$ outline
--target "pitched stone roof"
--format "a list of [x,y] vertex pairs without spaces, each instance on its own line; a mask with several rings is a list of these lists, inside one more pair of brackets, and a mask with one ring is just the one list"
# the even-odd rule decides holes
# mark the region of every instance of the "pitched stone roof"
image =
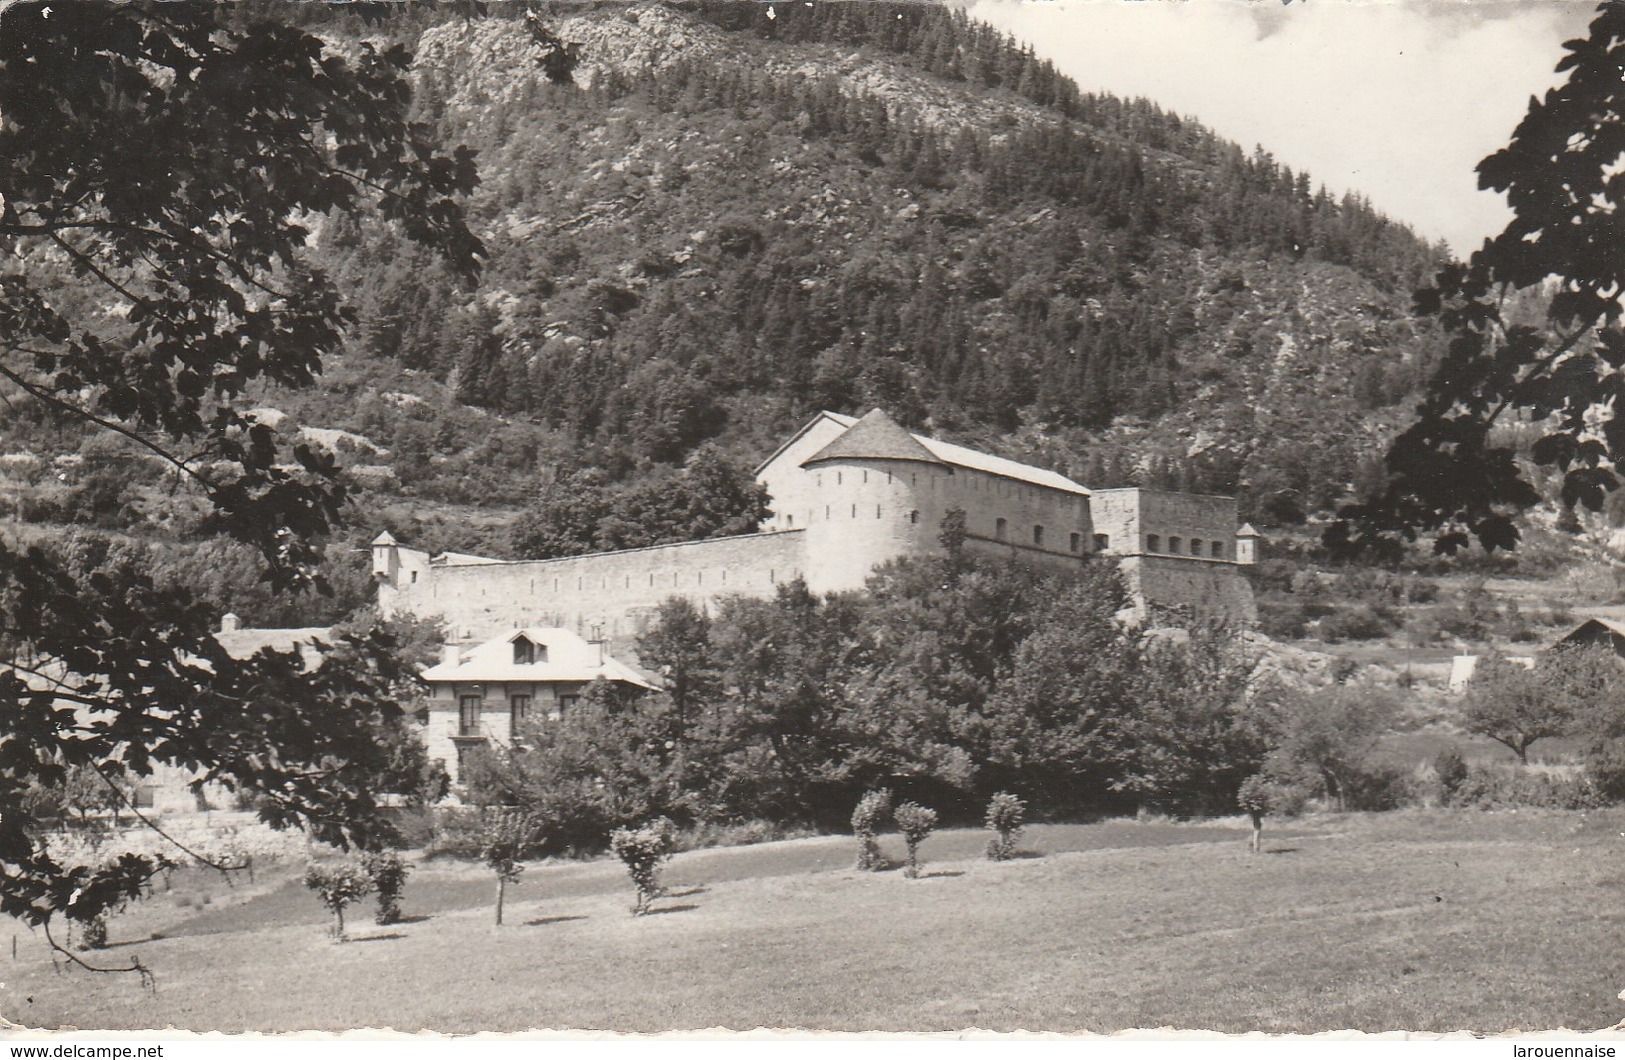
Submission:
[[875,408],[863,417],[851,423],[846,430],[812,457],[803,462],[802,467],[837,459],[873,459],[904,460],[936,464],[944,463],[923,444],[899,425],[881,409]]
[[[1088,489],[1059,473],[920,435],[906,435],[928,454],[929,462],[946,464],[1025,482],[1082,496],[1091,496]],[[852,428],[876,415],[885,416],[878,408],[860,420],[828,411],[822,414],[842,425]],[[827,454],[851,434],[850,429],[802,466],[828,458]],[[900,433],[907,434],[889,418],[884,419]],[[849,456],[859,454],[839,454]]]

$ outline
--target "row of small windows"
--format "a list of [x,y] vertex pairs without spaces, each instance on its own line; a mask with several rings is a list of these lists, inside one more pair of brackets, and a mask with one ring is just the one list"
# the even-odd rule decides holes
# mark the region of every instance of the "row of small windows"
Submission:
[[[476,693],[460,695],[459,703],[458,735],[462,737],[481,737],[485,735],[481,722],[484,706],[484,697]],[[514,694],[509,697],[509,740],[518,737],[523,727],[523,723],[531,716],[532,696],[528,694]],[[548,715],[548,720],[557,721],[572,711],[579,702],[579,695],[563,694],[558,696],[554,708]]]
[[[1188,545],[1188,554],[1195,557],[1201,557],[1205,554],[1208,558],[1219,559],[1225,558],[1224,545],[1222,541],[1205,542],[1199,538],[1191,538]],[[1170,536],[1167,540],[1167,555],[1186,555],[1186,545],[1180,536]],[[1163,552],[1160,535],[1148,534],[1146,540],[1146,552],[1159,553]],[[1204,546],[1208,550],[1204,554]]]

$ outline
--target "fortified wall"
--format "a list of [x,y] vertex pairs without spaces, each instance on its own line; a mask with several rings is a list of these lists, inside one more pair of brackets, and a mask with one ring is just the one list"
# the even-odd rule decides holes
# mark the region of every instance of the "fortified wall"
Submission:
[[560,626],[590,640],[603,640],[614,655],[630,659],[662,602],[677,595],[707,606],[723,596],[771,597],[780,585],[801,577],[815,594],[860,589],[877,566],[893,559],[939,552],[942,521],[951,510],[963,511],[968,549],[1050,569],[1076,569],[1091,553],[1117,557],[1142,618],[1218,611],[1243,625],[1257,621],[1252,594],[1236,565],[1253,562],[1254,532],[1237,528],[1234,499],[1135,489],[1089,490],[1057,473],[907,432],[878,409],[860,419],[822,412],[756,469],[774,507],[757,534],[550,560],[508,562],[457,554],[434,556],[402,546],[385,533],[372,546],[381,612],[442,617],[453,640],[481,641],[519,627]]
[[449,561],[400,546],[386,534],[372,545],[380,612],[442,617],[453,641],[483,641],[519,627],[553,626],[568,629],[589,640],[605,640],[610,654],[635,658],[635,641],[648,627],[661,603],[673,596],[687,596],[704,602],[729,594],[769,598],[780,585],[804,574],[804,532],[784,531],[547,560],[511,562],[462,557]]

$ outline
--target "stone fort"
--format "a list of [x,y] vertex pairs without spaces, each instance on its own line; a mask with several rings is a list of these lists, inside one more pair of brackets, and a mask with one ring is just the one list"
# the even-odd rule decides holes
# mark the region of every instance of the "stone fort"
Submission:
[[1257,618],[1250,587],[1238,568],[1256,560],[1256,531],[1238,526],[1234,499],[1128,488],[1091,491],[1061,474],[912,433],[877,408],[860,419],[823,411],[756,468],[756,479],[770,491],[771,513],[754,534],[555,559],[510,561],[453,553],[433,555],[403,546],[386,532],[371,546],[380,611],[442,618],[453,641],[482,641],[519,627],[566,627],[626,658],[635,658],[635,639],[647,629],[663,600],[678,595],[706,605],[726,595],[771,597],[780,585],[801,577],[813,593],[859,589],[876,566],[892,559],[940,552],[939,527],[951,509],[964,512],[967,549],[1052,569],[1076,568],[1091,554],[1116,558],[1141,616],[1210,613],[1249,625]]

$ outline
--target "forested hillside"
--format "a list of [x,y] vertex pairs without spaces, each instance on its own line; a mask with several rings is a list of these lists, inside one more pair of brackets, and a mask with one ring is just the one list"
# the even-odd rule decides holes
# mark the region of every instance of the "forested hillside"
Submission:
[[[1435,358],[1437,337],[1409,314],[1411,291],[1444,256],[1356,196],[1337,199],[1258,149],[1248,151],[1148,102],[1084,94],[1026,49],[944,7],[920,4],[713,4],[490,9],[486,15],[419,6],[374,18],[317,8],[298,15],[347,48],[380,38],[405,40],[415,50],[416,109],[446,144],[476,148],[482,184],[469,213],[489,253],[477,286],[459,280],[387,223],[313,218],[318,263],[340,278],[357,316],[346,350],[316,389],[255,392],[264,421],[339,455],[362,488],[351,546],[385,525],[425,546],[509,554],[549,535],[536,529],[564,483],[606,497],[585,507],[627,519],[613,499],[657,493],[703,445],[705,466],[747,467],[818,408],[857,413],[879,404],[908,425],[1067,471],[1091,485],[1144,484],[1240,495],[1246,516],[1264,524],[1299,521],[1374,474],[1381,443]],[[208,533],[199,510],[137,457],[21,403],[5,411],[0,502],[31,524],[91,524],[164,544],[167,566],[200,585],[229,563],[172,545]],[[249,622],[323,619],[364,597],[365,582],[350,578],[348,592],[309,613],[246,614]],[[242,607],[241,593],[220,585],[222,603]]]

